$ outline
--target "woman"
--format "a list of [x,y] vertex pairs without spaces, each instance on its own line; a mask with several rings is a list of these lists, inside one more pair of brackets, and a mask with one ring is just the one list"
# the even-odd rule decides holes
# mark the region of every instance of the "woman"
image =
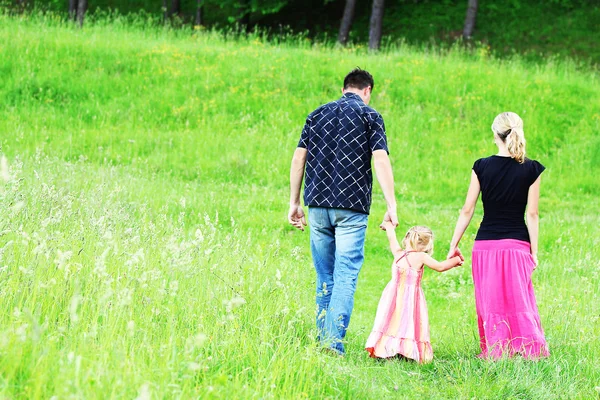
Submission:
[[478,197],[481,191],[484,210],[484,216],[475,240],[472,257],[472,266],[481,350],[479,357],[495,359],[516,354],[533,359],[550,355],[540,321],[531,279],[531,275],[537,264],[539,215],[538,206],[540,186],[540,176],[545,167],[536,161],[525,158],[525,142],[522,119],[516,114],[509,111],[497,115],[492,125],[494,140],[498,148],[498,154],[475,161],[465,204],[458,219],[448,254],[448,258],[461,254],[458,245],[471,220]]

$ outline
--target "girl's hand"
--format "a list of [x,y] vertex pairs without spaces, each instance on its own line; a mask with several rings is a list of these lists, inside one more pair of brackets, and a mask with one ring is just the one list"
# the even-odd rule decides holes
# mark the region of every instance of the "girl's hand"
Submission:
[[398,219],[397,215],[395,211],[389,211],[389,210],[385,213],[383,221],[380,225],[380,229],[385,230],[389,229],[388,228],[388,224],[393,229],[395,229],[398,224]]

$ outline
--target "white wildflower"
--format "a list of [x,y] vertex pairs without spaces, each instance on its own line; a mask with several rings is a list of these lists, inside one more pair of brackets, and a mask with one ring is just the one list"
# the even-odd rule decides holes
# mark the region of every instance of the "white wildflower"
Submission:
[[17,213],[24,208],[25,204],[25,202],[21,201],[19,201],[11,207],[12,211],[16,214]]
[[200,243],[202,243],[204,241],[204,237],[202,231],[199,229],[197,229],[195,233],[196,240]]
[[78,294],[74,294],[72,298],[71,299],[69,310],[70,315],[70,319],[72,323],[76,323],[77,322],[79,318],[77,312],[79,304],[81,298]]
[[127,328],[128,336],[133,337],[135,332],[135,322],[132,320],[130,320],[127,325]]
[[172,297],[176,297],[178,289],[178,281],[171,281],[169,285],[169,292]]
[[202,333],[198,333],[198,334],[194,336],[194,345],[197,347],[201,347],[205,343],[208,338],[207,335],[206,335]]
[[144,383],[140,388],[138,393],[139,393],[135,400],[149,400],[151,399],[151,395],[150,386],[148,383]]
[[57,250],[57,256],[54,262],[57,266],[58,269],[61,269],[66,268],[65,267],[72,256],[73,252],[71,251],[62,252],[61,250]]
[[188,364],[188,368],[192,371],[197,371],[201,369],[202,368],[200,364],[195,362],[191,362]]
[[7,158],[3,155],[0,158],[0,179],[5,180],[3,181],[7,182],[10,180],[10,176]]

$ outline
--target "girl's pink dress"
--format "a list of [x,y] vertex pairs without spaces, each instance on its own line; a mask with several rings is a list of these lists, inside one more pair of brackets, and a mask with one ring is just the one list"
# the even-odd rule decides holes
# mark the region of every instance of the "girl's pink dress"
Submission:
[[[367,341],[365,346],[371,357],[382,358],[389,358],[398,355],[423,363],[433,360],[433,352],[430,342],[430,338],[427,307],[421,284],[424,269],[421,265],[420,269],[412,268],[406,256],[410,252],[404,252],[392,265],[392,279],[385,288],[379,302],[373,329]],[[406,266],[399,266],[399,261],[406,257]]]

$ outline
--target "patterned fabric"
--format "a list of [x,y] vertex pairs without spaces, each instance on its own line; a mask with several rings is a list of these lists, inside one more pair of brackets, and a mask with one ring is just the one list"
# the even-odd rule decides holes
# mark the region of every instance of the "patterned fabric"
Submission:
[[384,122],[380,114],[365,104],[359,96],[353,93],[346,93],[340,99],[321,106],[308,116],[298,146],[308,150],[305,177],[304,203],[308,206],[339,208],[349,209],[369,214],[372,189],[372,175],[371,164],[372,152],[376,150],[388,150]]

